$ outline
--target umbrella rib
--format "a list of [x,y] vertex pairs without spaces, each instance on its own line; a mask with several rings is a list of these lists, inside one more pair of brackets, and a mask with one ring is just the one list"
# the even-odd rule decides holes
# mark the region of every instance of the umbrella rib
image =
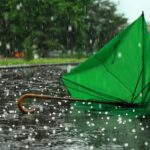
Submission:
[[95,57],[99,62],[100,60],[100,63],[104,66],[108,73],[109,73],[119,82],[132,94],[132,92],[120,79],[114,74],[112,74],[114,73],[110,71],[106,66],[106,65],[103,64],[105,63],[102,63],[101,59],[95,56]]
[[109,95],[98,91],[94,90],[90,88],[88,88],[84,86],[69,80],[64,78],[65,80],[74,84],[80,87],[87,89],[87,90],[95,92],[99,94],[100,95],[108,96],[112,98],[113,99],[117,99],[122,102],[126,102],[126,101],[120,98]]

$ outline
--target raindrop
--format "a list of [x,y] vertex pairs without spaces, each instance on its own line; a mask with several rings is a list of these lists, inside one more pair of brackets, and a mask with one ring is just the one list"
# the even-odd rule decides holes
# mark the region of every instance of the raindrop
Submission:
[[137,135],[133,137],[135,138],[136,139],[137,139]]
[[94,127],[96,125],[93,123],[90,125]]
[[118,128],[115,126],[114,129],[115,130]]
[[70,109],[73,110],[74,108],[72,105]]
[[27,134],[25,133],[21,133],[25,136]]
[[91,102],[88,102],[88,105],[91,105]]
[[59,117],[62,116],[62,113],[59,113],[58,115]]
[[92,39],[90,39],[89,42],[91,45],[93,43]]
[[118,58],[121,58],[122,57],[122,53],[120,52],[118,52]]
[[28,149],[30,147],[27,145],[25,145],[25,148]]
[[91,123],[88,121],[85,123],[88,125]]
[[144,120],[145,116],[145,115],[142,116]]
[[122,118],[120,116],[117,121],[119,124],[122,124]]
[[105,119],[109,120],[111,118],[109,116]]
[[9,51],[10,47],[10,44],[8,44],[10,43],[6,44],[6,49],[8,49]]
[[27,115],[30,115],[32,113],[28,112]]
[[11,103],[8,105],[12,106],[14,104]]
[[55,134],[56,134],[56,130],[52,130],[52,133]]
[[140,49],[141,47],[141,43],[139,41],[138,46]]
[[43,108],[44,107],[40,106],[39,107],[40,112],[43,112]]
[[67,127],[65,127],[65,131],[69,131],[69,128]]
[[48,143],[48,146],[51,146],[51,143]]
[[52,117],[52,120],[55,120],[55,117]]
[[105,115],[108,115],[108,112],[106,110]]
[[144,131],[144,127],[141,127],[141,131]]
[[98,112],[98,114],[101,114],[103,112]]
[[12,127],[14,128],[15,126],[13,123]]
[[94,148],[94,146],[90,146],[90,150],[93,150]]
[[82,113],[80,112],[82,111],[78,111],[78,114]]
[[22,130],[25,130],[25,126],[22,126]]
[[105,129],[106,128],[102,128],[101,131],[104,131]]
[[69,66],[68,64],[67,69],[68,74],[71,70],[72,66],[70,65]]
[[130,145],[128,143],[124,143],[124,146],[127,147]]
[[9,128],[10,133],[12,130],[12,128]]
[[128,122],[131,122],[132,120],[133,119],[128,119]]
[[142,93],[140,93],[140,97],[142,97]]
[[66,139],[68,140],[65,142],[70,143],[73,141],[71,139]]
[[68,31],[71,32],[72,30],[72,26],[68,26]]
[[51,114],[56,115],[56,113],[54,112]]
[[88,116],[91,116],[90,112],[89,114],[88,112]]
[[22,5],[22,3],[18,3],[20,4],[16,5],[16,9],[19,10],[21,9]]
[[93,109],[93,106],[90,106],[91,109]]
[[5,92],[6,96],[9,96],[9,90],[7,89],[5,89]]
[[63,126],[61,123],[59,127],[62,128]]
[[79,130],[75,129],[73,130],[76,132]]
[[132,129],[132,132],[135,133],[137,131],[134,129]]
[[53,15],[52,17],[51,15],[51,21],[55,20],[54,19]]
[[93,137],[98,138],[98,136],[96,135]]
[[113,142],[116,142],[118,140],[115,138],[113,138]]
[[62,103],[60,102],[58,102],[58,105],[62,105]]
[[148,146],[148,142],[143,143],[146,145],[144,146]]
[[46,130],[49,128],[46,126],[43,127],[45,131]]
[[80,133],[80,136],[83,137],[85,135],[82,133]]

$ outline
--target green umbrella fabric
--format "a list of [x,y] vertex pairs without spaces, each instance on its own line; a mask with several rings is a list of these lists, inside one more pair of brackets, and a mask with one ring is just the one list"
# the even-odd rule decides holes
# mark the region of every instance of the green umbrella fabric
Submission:
[[134,103],[139,104],[147,102],[150,97],[149,89],[150,75],[150,50],[149,46],[150,42],[146,22],[144,18],[144,14],[143,14],[130,25],[107,44],[95,54],[82,63],[78,66],[71,70],[71,72],[67,73],[62,76],[63,81],[70,93],[73,98],[88,100],[93,100],[111,102]]

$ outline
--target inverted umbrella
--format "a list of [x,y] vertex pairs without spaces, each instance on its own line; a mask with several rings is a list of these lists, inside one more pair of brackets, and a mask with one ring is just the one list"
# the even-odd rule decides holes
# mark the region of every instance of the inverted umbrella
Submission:
[[64,74],[62,77],[64,84],[67,88],[70,93],[72,98],[64,97],[66,98],[47,96],[49,95],[26,94],[20,97],[18,101],[18,105],[20,110],[24,113],[33,112],[33,110],[26,110],[22,105],[25,99],[29,97],[31,98],[46,99],[65,100],[85,102],[89,102],[105,104],[117,105],[131,107],[142,107],[147,105],[149,101],[150,97],[150,91],[149,93],[150,85],[150,57],[149,34],[147,30],[147,26],[145,20],[143,12],[142,15],[124,30],[121,32],[109,42],[101,49],[95,54],[79,65],[73,69],[68,73]]

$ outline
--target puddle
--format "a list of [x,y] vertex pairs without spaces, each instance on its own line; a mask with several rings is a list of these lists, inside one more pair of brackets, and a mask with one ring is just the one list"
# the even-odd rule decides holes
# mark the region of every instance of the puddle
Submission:
[[80,150],[122,150],[126,149],[135,150],[150,150],[150,118],[143,116],[137,119],[136,114],[132,117],[126,113],[123,117],[121,114],[112,115],[106,112],[88,111],[83,109],[75,108],[70,102],[62,101],[64,102],[52,101],[35,101],[34,104],[38,106],[37,111],[33,114],[24,115],[18,110],[16,100],[21,95],[30,92],[48,94],[54,96],[66,96],[67,92],[60,79],[61,74],[66,71],[67,67],[65,66],[43,66],[43,67],[8,69],[0,69],[0,99],[1,103],[0,108],[0,149],[5,150],[22,150],[26,149],[33,150]]

